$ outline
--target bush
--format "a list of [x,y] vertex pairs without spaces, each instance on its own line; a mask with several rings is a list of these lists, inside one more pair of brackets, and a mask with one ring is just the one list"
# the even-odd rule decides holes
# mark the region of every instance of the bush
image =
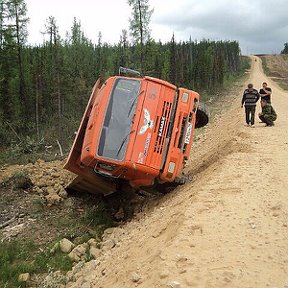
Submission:
[[19,154],[27,154],[40,152],[45,150],[44,139],[43,137],[40,141],[39,139],[39,141],[28,136],[26,136],[26,138],[21,141],[17,143],[12,143],[10,149],[12,153]]

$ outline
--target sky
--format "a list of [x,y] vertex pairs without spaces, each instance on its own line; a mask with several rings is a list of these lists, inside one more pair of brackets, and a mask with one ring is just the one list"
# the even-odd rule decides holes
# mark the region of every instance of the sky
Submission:
[[[235,40],[239,42],[242,54],[250,54],[265,53],[270,54],[279,53],[284,47],[284,43],[288,42],[288,0],[179,0],[175,1],[155,0],[149,0],[149,7],[154,10],[151,19],[150,26],[152,38],[164,42],[170,41],[174,33],[176,42],[182,41],[195,40],[209,39],[214,40]],[[65,37],[67,31],[71,31],[74,16],[81,23],[81,27],[86,37],[96,43],[100,31],[102,35],[102,41],[112,44],[119,42],[122,29],[129,30],[129,19],[131,15],[131,9],[126,0],[26,0],[29,19],[28,29],[29,35],[28,40],[29,44],[42,44],[44,35],[40,33],[45,30],[45,23],[49,16],[54,16],[61,36]]]

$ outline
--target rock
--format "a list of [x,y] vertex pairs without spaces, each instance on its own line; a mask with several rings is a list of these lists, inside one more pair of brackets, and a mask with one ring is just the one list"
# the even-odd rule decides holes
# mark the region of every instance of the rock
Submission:
[[20,274],[18,278],[18,282],[28,282],[30,279],[30,274],[28,273],[24,273]]
[[4,229],[3,234],[5,237],[5,238],[9,239],[9,238],[17,236],[19,233],[23,231],[25,227],[25,223],[21,223],[21,224],[16,225],[12,227],[9,226]]
[[55,194],[49,194],[45,196],[46,202],[47,200],[47,205],[50,206],[55,205],[53,204],[58,204],[62,199],[59,195]]
[[45,161],[41,159],[37,159],[39,160],[36,160],[35,164],[36,166],[40,166],[40,167],[45,165]]
[[110,250],[115,247],[115,241],[111,239],[109,239],[101,243],[101,248],[106,251],[109,250]]
[[167,271],[164,271],[160,272],[160,276],[159,274],[160,279],[163,279],[168,277],[169,276],[169,272]]
[[83,283],[81,285],[82,288],[90,288],[90,284],[87,282]]
[[132,282],[137,283],[140,281],[141,277],[140,275],[135,272],[133,272],[131,276],[131,278]]
[[104,232],[102,236],[103,241],[105,241],[111,238],[111,234],[114,232],[115,228],[111,227],[113,228],[107,228]]
[[33,187],[33,192],[37,193],[38,194],[42,194],[43,192],[43,191],[40,187],[36,186]]
[[73,262],[79,262],[81,259],[80,255],[79,257],[78,254],[74,251],[72,250],[68,255],[69,259]]
[[181,284],[180,283],[176,281],[173,281],[169,283],[168,282],[167,287],[176,288],[181,288]]
[[60,176],[57,172],[53,172],[50,174],[52,178],[59,178]]
[[74,266],[73,265],[72,272],[74,276],[79,272],[80,272],[83,267],[84,267],[85,263],[85,261],[82,261],[78,263]]
[[59,246],[61,251],[65,253],[70,253],[71,251],[75,246],[72,242],[65,238],[64,237],[61,241],[60,239]]
[[95,247],[96,248],[98,244],[96,240],[97,239],[92,238],[88,240],[90,241],[86,242],[88,243],[90,247]]
[[59,183],[55,183],[54,186],[54,188],[53,188],[55,192],[55,193],[59,194],[58,193],[62,187],[61,186]]
[[57,193],[54,188],[54,187],[49,186],[49,187],[46,188],[47,193],[50,195],[56,195]]
[[39,188],[47,187],[47,184],[46,183],[43,179],[36,182],[36,183]]
[[86,252],[88,247],[87,248],[88,244],[86,243],[82,244],[81,244],[75,247],[68,255],[68,257],[69,257],[71,261],[75,262],[79,262],[81,259],[82,261],[82,259]]
[[95,259],[96,259],[100,256],[101,252],[101,250],[95,247],[91,246],[89,252],[91,256]]

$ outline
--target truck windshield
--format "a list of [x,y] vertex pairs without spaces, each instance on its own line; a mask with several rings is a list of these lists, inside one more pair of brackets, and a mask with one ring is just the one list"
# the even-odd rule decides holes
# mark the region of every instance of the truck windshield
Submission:
[[138,80],[119,78],[115,82],[108,105],[100,138],[98,149],[98,155],[107,158],[117,160],[123,160],[127,147],[129,136],[133,131],[131,133],[131,128],[135,110],[141,82]]

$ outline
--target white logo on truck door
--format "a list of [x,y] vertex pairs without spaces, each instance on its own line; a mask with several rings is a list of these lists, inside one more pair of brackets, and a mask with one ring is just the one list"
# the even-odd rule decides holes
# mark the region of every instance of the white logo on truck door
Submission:
[[145,108],[144,109],[144,118],[143,125],[140,129],[139,134],[141,135],[145,134],[145,133],[148,129],[149,128],[153,129],[154,124],[153,120],[151,120],[149,111]]

